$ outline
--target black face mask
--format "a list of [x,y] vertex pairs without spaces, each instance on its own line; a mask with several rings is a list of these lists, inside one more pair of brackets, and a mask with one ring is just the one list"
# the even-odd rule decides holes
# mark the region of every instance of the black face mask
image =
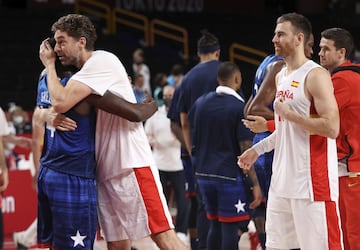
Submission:
[[169,107],[171,103],[172,99],[170,98],[165,98],[164,97],[163,102],[166,107]]

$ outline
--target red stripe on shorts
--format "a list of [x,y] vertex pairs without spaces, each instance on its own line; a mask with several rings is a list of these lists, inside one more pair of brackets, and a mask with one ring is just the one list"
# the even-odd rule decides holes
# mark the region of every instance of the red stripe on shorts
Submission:
[[152,234],[154,234],[169,230],[170,226],[167,218],[164,211],[169,208],[163,206],[162,201],[160,197],[158,188],[152,172],[150,167],[144,167],[142,168],[134,168],[134,170],[137,180],[139,186],[148,215],[148,221],[150,230]]
[[339,219],[338,215],[336,211],[336,205],[334,201],[325,201],[326,217],[327,221],[328,235],[328,240],[329,250],[340,250],[342,249],[341,242],[341,235],[340,230]]

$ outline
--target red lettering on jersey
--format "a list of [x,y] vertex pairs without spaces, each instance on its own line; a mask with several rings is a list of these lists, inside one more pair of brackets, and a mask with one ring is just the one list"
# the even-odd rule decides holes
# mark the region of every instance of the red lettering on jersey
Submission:
[[276,98],[283,97],[281,98],[287,99],[291,99],[291,101],[294,97],[294,93],[292,91],[288,90],[281,90],[276,93]]

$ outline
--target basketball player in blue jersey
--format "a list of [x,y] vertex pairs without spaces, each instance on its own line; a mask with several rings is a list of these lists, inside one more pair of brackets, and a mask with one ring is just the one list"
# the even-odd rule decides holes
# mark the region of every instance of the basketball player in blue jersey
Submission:
[[[95,122],[96,115],[94,110],[88,105],[84,103],[79,103],[77,107],[63,114],[76,122],[76,129],[69,131],[64,131],[56,130],[53,126],[46,124],[43,149],[38,177],[38,246],[60,249],[82,248],[92,249],[94,242],[98,223],[97,218],[97,204],[95,180],[95,172],[96,168],[95,155]],[[50,112],[51,103],[49,93],[47,88],[46,73],[39,79],[38,90],[37,105],[40,109],[34,112]],[[60,81],[64,86],[69,78],[69,77],[65,77]]]
[[[38,86],[37,107],[34,113],[36,128],[46,125],[43,149],[40,161],[40,168],[38,176],[38,247],[50,247],[54,249],[93,249],[98,224],[97,215],[97,199],[95,183],[95,171],[96,167],[95,156],[95,130],[96,114],[93,106],[100,108],[134,121],[147,119],[157,108],[155,101],[150,104],[131,104],[109,92],[102,97],[92,96],[81,102],[64,114],[56,114],[51,108],[51,99],[48,90],[46,72],[40,78]],[[72,75],[67,73],[61,80],[62,85],[65,85]]]
[[258,181],[254,169],[248,173],[253,185],[253,193],[254,201],[250,203],[247,191],[247,184],[244,180],[245,175],[236,163],[237,154],[244,151],[251,146],[252,134],[242,123],[245,100],[236,92],[240,89],[242,80],[240,70],[236,64],[229,62],[224,62],[219,66],[217,76],[219,84],[215,91],[205,94],[198,98],[189,112],[189,117],[194,123],[194,134],[193,138],[194,154],[197,162],[195,171],[197,181],[204,202],[207,217],[210,221],[210,227],[207,239],[207,250],[238,250],[238,235],[239,221],[247,224],[250,219],[249,209],[257,206],[261,203],[262,197]]
[[[275,77],[284,65],[283,57],[274,54],[266,57],[259,66],[256,72],[254,80],[254,88],[251,96],[247,102],[244,111],[244,116],[250,120],[245,120],[245,125],[254,132],[256,133],[253,139],[253,144],[254,144],[270,135],[274,130],[273,120],[274,118],[273,103],[275,96],[276,89],[275,82]],[[265,230],[265,209],[272,171],[273,150],[260,156],[254,164],[254,166],[265,201],[259,207],[255,208],[252,212],[253,219],[255,224],[261,246],[264,250],[266,237]],[[314,42],[314,38],[312,33],[305,45],[305,55],[310,59],[313,53],[312,49]],[[252,126],[257,126],[257,122],[261,122],[266,129],[262,131],[258,131]]]

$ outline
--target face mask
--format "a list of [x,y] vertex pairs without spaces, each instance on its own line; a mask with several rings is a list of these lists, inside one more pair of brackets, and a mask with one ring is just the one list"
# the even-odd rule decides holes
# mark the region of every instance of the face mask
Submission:
[[16,124],[21,124],[23,122],[24,118],[21,116],[14,116],[13,118],[13,122]]
[[172,99],[170,98],[165,98],[164,97],[163,102],[166,107],[169,107],[171,103]]

